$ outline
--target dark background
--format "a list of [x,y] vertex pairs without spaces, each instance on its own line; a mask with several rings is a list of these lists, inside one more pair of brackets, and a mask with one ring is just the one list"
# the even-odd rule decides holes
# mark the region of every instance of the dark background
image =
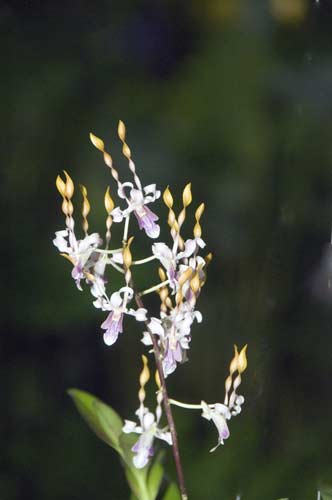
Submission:
[[[315,499],[319,481],[332,481],[331,383],[332,367],[332,288],[328,288],[332,255],[329,244],[332,218],[332,8],[330,0],[200,1],[22,1],[2,2],[0,9],[1,43],[1,73],[0,77],[3,223],[2,266],[2,334],[0,338],[1,437],[0,454],[0,500],[127,499],[128,489],[115,453],[90,433],[65,392],[69,386],[91,391],[115,408],[125,418],[132,418],[136,408],[140,355],[144,350],[136,324],[128,319],[125,333],[111,349],[103,345],[100,331],[101,313],[92,307],[89,292],[79,293],[70,277],[70,265],[59,257],[51,242],[55,231],[65,227],[54,180],[65,167],[76,181],[87,185],[92,206],[91,230],[104,233],[103,195],[110,175],[87,137],[90,131],[104,138],[121,168],[127,169],[116,134],[118,118],[125,121],[134,158],[144,185],[155,181],[162,190],[169,184],[179,200],[184,183],[192,181],[195,206],[204,199],[203,236],[214,255],[207,284],[198,304],[205,321],[194,327],[190,360],[168,379],[172,396],[187,401],[222,400],[233,343],[248,344],[249,365],[241,387],[246,399],[242,414],[230,423],[231,438],[212,455],[208,451],[216,442],[216,429],[196,413],[175,410],[190,499],[233,500],[239,491],[242,500]],[[168,475],[175,478],[170,451],[167,456]],[[192,229],[193,209],[187,218],[188,237]],[[153,285],[153,273],[138,278]],[[143,254],[136,237],[135,248]]]

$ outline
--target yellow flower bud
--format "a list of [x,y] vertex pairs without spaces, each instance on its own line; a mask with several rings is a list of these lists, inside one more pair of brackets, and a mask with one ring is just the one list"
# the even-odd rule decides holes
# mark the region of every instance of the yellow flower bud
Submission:
[[121,141],[123,142],[125,141],[126,129],[125,124],[120,120],[118,124],[118,134]]
[[64,172],[66,179],[65,192],[65,196],[69,199],[71,199],[74,193],[74,184],[71,178],[68,173],[64,170],[63,172]]
[[200,281],[197,271],[191,280],[190,283],[190,287],[192,291],[196,294],[199,291],[200,287]]
[[195,213],[195,216],[196,220],[199,220],[201,217],[203,213],[205,208],[205,204],[203,203],[201,203],[197,209]]
[[178,277],[178,282],[181,288],[183,286],[185,282],[191,278],[193,271],[193,269],[189,267],[180,275],[179,279]]
[[230,364],[230,368],[229,369],[231,374],[233,374],[238,368],[238,356],[239,358],[238,350],[236,345],[234,345],[234,356]]
[[185,187],[183,193],[183,203],[184,207],[188,207],[192,201],[191,187],[191,183],[188,183]]
[[125,142],[123,145],[122,151],[125,157],[129,160],[130,160],[131,156],[131,151],[129,147]]
[[87,190],[85,186],[84,185],[80,185],[80,188],[83,196],[83,200],[82,215],[85,220],[90,211],[90,204],[87,197]]
[[105,208],[107,213],[110,214],[114,208],[114,203],[109,191],[109,187],[108,185],[106,192],[105,191],[104,202]]
[[64,196],[65,198],[65,193],[66,185],[64,181],[63,181],[59,175],[58,175],[56,179],[56,187],[59,192],[63,198]]
[[123,251],[123,261],[126,268],[130,268],[130,267],[132,263],[132,255],[130,250],[130,246],[134,238],[135,237],[131,237],[128,241]]
[[150,372],[148,366],[148,360],[146,356],[142,354],[143,368],[140,375],[139,380],[141,388],[144,388],[150,377]]
[[173,204],[173,198],[171,193],[169,189],[169,187],[167,187],[164,192],[163,195],[163,200],[165,204],[168,208],[172,208]]
[[199,221],[204,211],[205,206],[203,202],[197,209],[195,213],[196,225],[195,223],[194,230],[194,237],[196,238],[200,238],[202,233],[202,230]]
[[90,140],[95,147],[99,150],[103,152],[104,152],[104,143],[101,139],[94,135],[95,134],[90,133]]
[[247,366],[247,359],[246,355],[247,345],[245,345],[240,352],[238,358],[238,364],[237,368],[239,373],[243,373],[246,370]]
[[161,267],[159,267],[158,270],[159,277],[161,281],[165,281],[166,279],[166,275],[164,269]]

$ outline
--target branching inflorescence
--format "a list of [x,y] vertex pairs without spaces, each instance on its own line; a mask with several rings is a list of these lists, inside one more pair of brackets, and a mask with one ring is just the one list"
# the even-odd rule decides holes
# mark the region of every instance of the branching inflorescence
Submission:
[[[126,142],[126,127],[120,120],[117,132],[122,143],[122,151],[128,162],[133,182],[122,182],[111,156],[106,150],[103,141],[90,133],[91,143],[102,153],[104,162],[110,170],[117,187],[117,193],[125,207],[115,206],[108,186],[104,198],[106,213],[106,233],[104,242],[98,233],[89,233],[88,217],[90,210],[87,188],[81,184],[83,228],[84,235],[81,240],[76,238],[72,199],[74,192],[74,184],[68,173],[64,170],[64,179],[58,176],[56,180],[56,186],[62,198],[62,210],[65,216],[66,228],[57,232],[53,242],[60,252],[74,266],[71,273],[79,291],[83,280],[90,288],[94,306],[107,314],[101,325],[104,341],[107,346],[113,345],[123,331],[123,324],[126,316],[131,316],[144,325],[142,341],[154,355],[156,363],[157,405],[154,414],[145,406],[145,387],[150,375],[147,358],[143,355],[143,369],[140,375],[139,407],[136,413],[139,423],[125,421],[123,433],[136,433],[141,435],[133,447],[135,468],[144,468],[153,452],[153,438],[162,439],[173,447],[182,498],[186,498],[183,475],[171,405],[201,411],[203,417],[214,422],[218,431],[218,442],[213,451],[229,437],[227,420],[240,413],[244,398],[236,393],[247,365],[245,345],[239,353],[236,346],[230,366],[230,372],[225,383],[225,397],[223,403],[209,404],[203,401],[198,404],[184,403],[168,397],[165,379],[176,370],[178,364],[187,361],[193,323],[202,321],[202,315],[196,308],[196,303],[206,279],[207,267],[212,258],[211,252],[203,257],[199,254],[205,246],[200,220],[204,211],[204,203],[200,204],[196,210],[193,237],[185,240],[180,232],[186,218],[188,206],[192,203],[191,185],[187,184],[183,190],[181,211],[177,217],[173,208],[173,197],[168,187],[164,191],[163,200],[168,210],[167,222],[170,230],[171,246],[157,240],[151,245],[151,255],[144,259],[133,260],[131,247],[134,239],[129,236],[129,222],[133,213],[140,229],[144,231],[147,237],[155,240],[159,239],[160,233],[157,216],[148,206],[159,198],[161,193],[154,184],[143,187],[131,155],[131,151]],[[132,270],[134,266],[147,264],[154,260],[159,262],[159,283],[139,293],[135,287]],[[123,275],[124,286],[110,293],[106,288],[107,283],[105,272],[107,265]],[[160,317],[151,317],[143,303],[142,297],[153,292],[158,293],[160,298]],[[123,223],[123,235],[121,245],[110,248],[113,223]],[[169,428],[159,428],[163,404]],[[137,307],[131,306],[134,298]]]

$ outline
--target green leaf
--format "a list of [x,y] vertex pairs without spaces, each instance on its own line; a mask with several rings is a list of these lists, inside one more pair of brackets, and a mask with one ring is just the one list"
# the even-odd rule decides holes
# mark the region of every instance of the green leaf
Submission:
[[174,483],[171,483],[167,489],[167,490],[164,496],[163,495],[163,500],[181,500],[181,496],[179,491],[177,487]]
[[150,494],[151,500],[155,500],[158,494],[161,482],[163,478],[164,471],[163,467],[160,462],[160,456],[154,460],[154,461],[149,471],[147,482],[148,489]]
[[330,485],[325,485],[321,487],[320,491],[322,499],[323,500],[332,500],[332,486]]
[[80,414],[89,426],[98,437],[112,447],[122,455],[122,451],[120,447],[119,440],[122,430],[123,422],[119,415],[110,407],[94,396],[87,392],[75,389],[71,389],[67,392],[73,400]]
[[144,491],[144,486],[145,482],[144,478],[140,478],[139,470],[134,468],[135,467],[125,467],[125,472],[128,483],[135,498],[142,500],[150,500],[148,496],[142,492],[142,488]]

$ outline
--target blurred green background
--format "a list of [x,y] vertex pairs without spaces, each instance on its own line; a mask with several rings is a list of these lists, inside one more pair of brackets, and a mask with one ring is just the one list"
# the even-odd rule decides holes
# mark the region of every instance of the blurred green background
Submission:
[[[206,201],[202,234],[214,256],[206,286],[198,303],[205,322],[194,327],[189,361],[168,378],[171,396],[188,401],[222,400],[233,344],[248,344],[249,365],[241,388],[246,400],[242,414],[230,423],[231,438],[212,455],[207,451],[216,443],[216,428],[195,413],[175,410],[187,483],[191,499],[232,500],[241,492],[241,500],[315,499],[319,481],[332,481],[331,377],[332,373],[332,289],[327,285],[332,271],[330,237],[332,214],[332,5],[330,1],[283,0],[129,1],[12,1],[1,3],[1,76],[3,243],[2,334],[0,338],[1,435],[0,458],[0,500],[64,500],[75,499],[121,500],[128,498],[127,486],[115,453],[95,437],[80,418],[65,391],[71,386],[90,391],[111,405],[125,418],[132,418],[136,408],[140,354],[144,351],[136,323],[127,320],[125,333],[111,349],[103,345],[100,327],[103,315],[92,306],[89,292],[78,293],[70,276],[70,265],[59,257],[51,242],[55,231],[65,227],[54,182],[58,173],[67,168],[76,183],[87,184],[92,209],[90,220],[92,230],[104,233],[103,195],[111,176],[87,138],[90,131],[104,138],[120,169],[128,171],[116,133],[118,118],[126,122],[129,142],[144,185],[155,181],[162,190],[169,184],[179,200],[183,186],[192,180],[194,205]],[[167,456],[168,475],[175,478],[170,451]],[[188,237],[192,231],[193,209],[187,218]],[[141,280],[153,285],[155,278],[151,272]],[[144,255],[136,237],[135,248]],[[82,200],[76,195],[76,211]]]

